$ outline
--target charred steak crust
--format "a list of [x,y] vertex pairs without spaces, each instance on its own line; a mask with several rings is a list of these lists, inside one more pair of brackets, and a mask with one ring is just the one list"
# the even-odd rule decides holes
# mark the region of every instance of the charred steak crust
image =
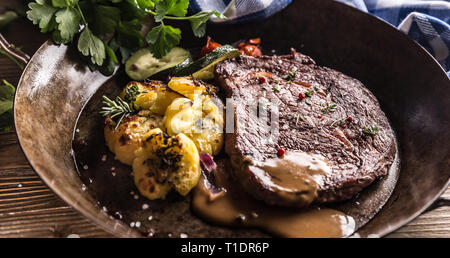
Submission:
[[[234,104],[234,134],[226,133],[225,150],[229,156],[233,167],[233,175],[251,195],[270,204],[285,206],[302,206],[286,196],[285,193],[275,190],[258,177],[252,163],[277,157],[277,149],[282,148],[287,151],[300,151],[322,155],[326,159],[333,172],[319,179],[317,193],[314,203],[324,203],[342,201],[350,198],[377,179],[387,174],[388,170],[394,159],[396,149],[393,131],[373,94],[359,81],[332,69],[319,66],[309,57],[301,54],[292,49],[290,55],[278,56],[265,56],[258,58],[243,56],[221,62],[215,68],[216,79],[227,99],[231,98]],[[276,141],[269,141],[270,134],[259,129],[272,123],[255,119],[256,114],[247,107],[249,102],[262,100],[278,103],[279,117],[278,116],[279,134]]]

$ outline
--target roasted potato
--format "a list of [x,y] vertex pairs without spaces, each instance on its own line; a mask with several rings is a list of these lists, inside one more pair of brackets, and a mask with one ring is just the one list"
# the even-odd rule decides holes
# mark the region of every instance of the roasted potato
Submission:
[[154,80],[143,82],[131,82],[125,87],[121,93],[120,97],[128,102],[133,103],[135,109],[140,110],[149,110],[155,114],[164,115],[167,107],[171,104],[173,100],[182,96],[168,88],[163,82]]
[[167,108],[164,120],[165,125],[168,134],[175,135],[179,133],[183,133],[193,140],[198,149],[199,153],[207,153],[211,155],[217,155],[220,151],[223,145],[223,119],[222,110],[217,107],[209,96],[205,96],[193,101],[187,98],[179,98],[173,101],[171,105]]
[[140,149],[136,152],[137,156],[133,163],[133,171],[135,183],[141,194],[152,200],[164,198],[170,191],[173,188],[182,195],[188,194],[191,189],[196,186],[200,177],[200,166],[199,155],[195,145],[188,137],[183,134],[179,134],[175,136],[170,136],[158,128],[156,128],[147,133],[144,139],[144,143]]
[[163,117],[159,115],[149,115],[145,116],[133,115],[124,117],[117,129],[115,129],[117,123],[110,118],[106,116],[104,131],[105,141],[111,152],[113,152],[118,160],[128,165],[132,165],[133,161],[135,158],[135,152],[141,145],[142,141],[142,137],[146,135],[152,128],[164,128]]
[[[167,108],[164,119],[168,134],[172,135],[183,133],[192,139],[197,147],[200,153],[207,153],[211,155],[217,155],[220,151],[223,145],[223,112],[212,99],[216,94],[216,89],[213,85],[208,85],[201,81],[195,79],[190,76],[184,77],[175,77],[171,79],[168,85],[173,90],[187,98],[179,98],[173,101]],[[214,98],[214,100],[220,102],[219,104],[222,105],[218,98]]]

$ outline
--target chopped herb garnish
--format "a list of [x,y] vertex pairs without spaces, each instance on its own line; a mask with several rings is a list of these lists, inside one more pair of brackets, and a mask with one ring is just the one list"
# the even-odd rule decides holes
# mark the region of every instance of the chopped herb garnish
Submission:
[[280,85],[277,85],[271,89],[276,92],[280,92],[281,86]]
[[114,101],[105,96],[103,96],[103,104],[105,105],[100,112],[101,116],[106,116],[110,115],[110,118],[113,119],[116,117],[120,116],[116,124],[115,130],[117,129],[120,124],[122,120],[127,114],[131,114],[135,112],[134,108],[127,103],[118,96],[116,98]]
[[325,108],[322,109],[322,113],[328,113],[336,111],[337,107],[337,104],[335,103],[328,103],[328,102],[325,104]]
[[288,82],[288,83],[292,83],[295,79],[296,75],[297,67],[293,67],[289,73],[285,78]]
[[311,97],[313,93],[312,91],[307,91],[303,93],[308,97]]
[[137,96],[142,92],[139,91],[139,87],[135,84],[134,84],[130,87],[125,89],[125,93],[124,100],[128,102],[133,102],[135,101]]
[[365,125],[364,124],[362,132],[367,135],[372,135],[372,136],[376,134],[380,131],[380,127],[376,125],[374,126],[368,127]]
[[319,90],[315,85],[313,88],[315,92],[318,92]]

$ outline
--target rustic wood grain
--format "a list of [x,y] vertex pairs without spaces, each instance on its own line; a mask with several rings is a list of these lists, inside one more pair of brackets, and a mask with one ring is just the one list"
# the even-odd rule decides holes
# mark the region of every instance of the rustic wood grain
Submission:
[[[14,132],[0,133],[0,238],[5,237],[66,237],[72,234],[82,237],[111,237],[113,236],[94,225],[56,196],[40,179],[29,165],[18,143],[17,137]],[[443,237],[450,237],[450,187],[438,202],[423,214],[408,224],[388,236],[393,238],[406,237],[428,237],[432,238]],[[15,45],[22,46],[24,51],[31,55],[46,40],[47,36],[41,33],[25,19],[19,19],[1,32]],[[18,83],[21,73],[21,69],[5,57],[0,56],[0,79],[5,79],[14,84]],[[0,5],[0,13],[4,11],[6,7],[18,2],[15,0],[1,0]]]

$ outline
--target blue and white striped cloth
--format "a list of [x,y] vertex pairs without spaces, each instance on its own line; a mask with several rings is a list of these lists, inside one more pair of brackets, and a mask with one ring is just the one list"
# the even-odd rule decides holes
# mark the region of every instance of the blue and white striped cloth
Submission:
[[[409,36],[420,44],[431,53],[447,72],[450,77],[450,0],[439,1],[427,0],[335,0],[345,3],[376,16],[388,22]],[[204,10],[217,10],[225,15],[233,22],[240,22],[268,17],[284,8],[292,2],[292,0],[191,0],[190,8],[192,12]],[[213,22],[220,22],[220,20],[212,19]]]

